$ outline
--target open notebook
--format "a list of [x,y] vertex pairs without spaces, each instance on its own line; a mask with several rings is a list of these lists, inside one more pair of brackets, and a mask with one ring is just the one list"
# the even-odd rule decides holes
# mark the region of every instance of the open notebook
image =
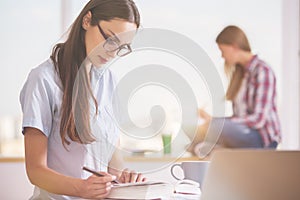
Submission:
[[192,196],[199,200],[200,190],[198,185],[190,183],[194,181],[188,180],[190,181],[180,181],[175,185],[170,183],[158,181],[151,181],[134,183],[118,184],[114,184],[110,193],[107,199],[135,199],[133,200],[145,199],[149,200],[153,199],[157,200],[159,199],[166,200],[173,199],[174,196],[179,195],[186,197],[188,194],[190,200]]
[[106,199],[135,199],[133,200],[146,199],[150,200],[153,199],[170,199],[174,192],[174,187],[172,184],[165,182],[152,181],[148,181],[146,182],[131,183],[119,184],[114,184],[109,195]]

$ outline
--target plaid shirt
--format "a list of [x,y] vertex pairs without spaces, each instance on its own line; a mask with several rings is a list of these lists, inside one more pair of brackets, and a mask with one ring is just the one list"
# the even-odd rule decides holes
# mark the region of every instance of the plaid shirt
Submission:
[[266,147],[273,141],[280,142],[281,138],[279,118],[277,114],[276,101],[276,79],[274,74],[270,67],[256,56],[254,56],[246,68],[246,72],[243,81],[242,85],[236,97],[233,102],[233,115],[232,120],[236,122],[244,123],[250,128],[258,130],[263,140],[265,147]]

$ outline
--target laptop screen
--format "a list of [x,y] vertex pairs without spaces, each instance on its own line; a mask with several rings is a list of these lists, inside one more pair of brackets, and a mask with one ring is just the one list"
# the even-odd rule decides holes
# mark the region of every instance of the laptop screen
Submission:
[[286,151],[264,150],[218,150],[213,153],[210,165],[204,180],[202,191],[201,200],[274,200],[280,200],[300,200],[300,151]]

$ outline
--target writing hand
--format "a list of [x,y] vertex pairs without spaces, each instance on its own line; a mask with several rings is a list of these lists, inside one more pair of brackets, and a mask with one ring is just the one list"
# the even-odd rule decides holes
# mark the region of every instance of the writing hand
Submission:
[[124,169],[121,174],[120,179],[119,177],[119,182],[126,183],[142,182],[146,181],[146,178],[140,173],[134,172],[136,171],[131,171],[128,169]]
[[89,199],[93,199],[102,198],[106,197],[109,193],[112,185],[111,182],[112,181],[116,179],[116,176],[113,176],[105,172],[98,172],[104,176],[102,176],[100,177],[96,175],[92,175],[85,180],[83,182],[80,189],[81,193],[81,197]]

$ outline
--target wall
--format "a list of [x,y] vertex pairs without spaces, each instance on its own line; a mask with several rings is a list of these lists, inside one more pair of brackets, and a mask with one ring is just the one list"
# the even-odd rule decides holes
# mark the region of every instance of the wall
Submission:
[[33,187],[27,178],[27,176],[25,170],[25,166],[24,162],[0,162],[0,178],[1,176],[0,186],[1,190],[0,191],[0,199],[3,200],[12,200],[29,199],[33,192]]
[[282,1],[282,7],[283,11],[282,20],[283,25],[282,32],[282,79],[283,77],[282,86],[282,106],[281,113],[282,131],[283,135],[282,148],[287,149],[299,149],[300,145],[299,112],[300,111],[299,104],[299,90],[300,86],[299,63],[299,0],[290,0],[288,1]]

